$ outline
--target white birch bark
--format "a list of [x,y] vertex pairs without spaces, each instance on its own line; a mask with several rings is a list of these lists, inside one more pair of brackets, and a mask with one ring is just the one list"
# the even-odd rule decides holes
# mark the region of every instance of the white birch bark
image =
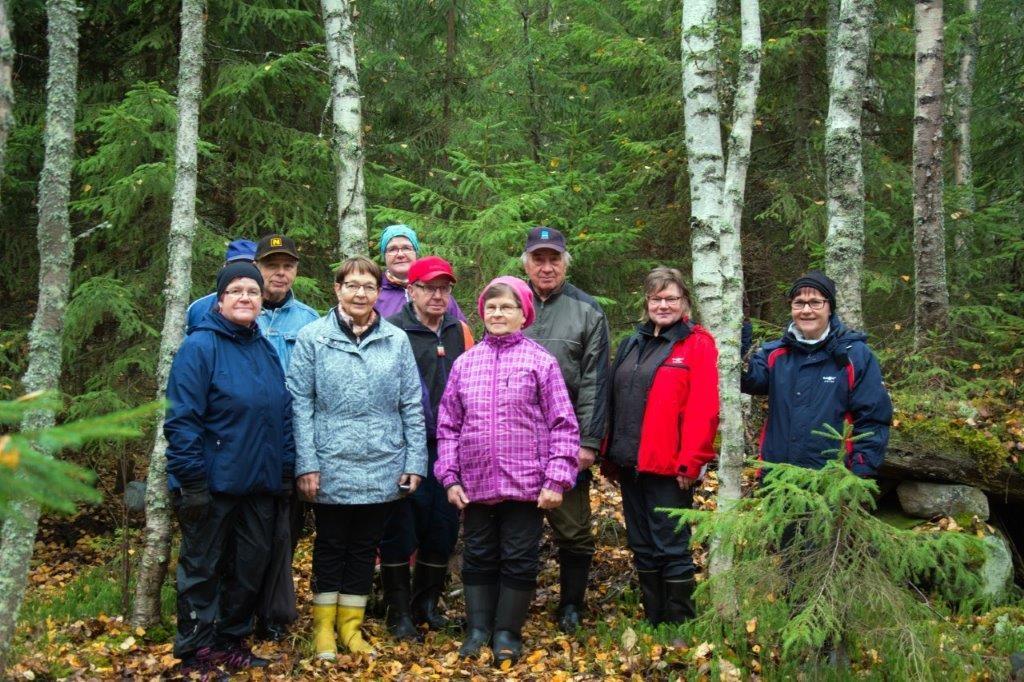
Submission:
[[967,245],[971,238],[969,216],[977,208],[974,193],[971,122],[973,111],[973,94],[979,35],[979,0],[965,0],[964,10],[969,19],[968,28],[964,35],[959,60],[956,109],[957,149],[954,168],[956,185],[960,191],[961,200],[960,209],[969,220],[958,220],[956,234],[954,235],[955,251],[959,259],[966,258]]
[[321,0],[326,36],[326,46],[332,86],[331,102],[332,114],[332,142],[336,156],[336,196],[340,254],[342,258],[367,254],[368,240],[365,206],[363,166],[364,160],[361,115],[361,94],[358,82],[351,3],[347,0]]
[[[721,447],[719,461],[719,508],[727,508],[740,498],[744,455],[743,403],[739,388],[741,371],[740,340],[743,312],[742,300],[744,291],[741,240],[741,227],[745,187],[760,78],[762,55],[761,33],[758,0],[740,0],[741,42],[731,130],[728,140],[724,198],[727,219],[723,223],[719,238],[719,246],[722,271],[722,305],[719,315],[720,322],[713,331],[719,350]],[[721,552],[715,552],[712,557],[712,571],[719,572],[728,567],[729,557]]]
[[[13,122],[13,115],[14,95],[12,85],[12,75],[14,48],[11,38],[11,23],[6,0],[0,0],[0,184],[3,179],[5,170],[6,144]],[[0,206],[2,206],[2,197],[0,197]]]
[[[182,340],[191,285],[192,247],[196,226],[197,152],[206,15],[206,0],[182,0],[180,44],[174,191],[168,243],[168,268],[165,284],[165,316],[158,361],[158,397],[162,398],[165,392],[172,359]],[[147,479],[145,543],[140,561],[132,619],[134,625],[148,627],[159,622],[161,614],[160,592],[166,573],[170,552],[171,524],[166,475],[166,443],[161,426],[164,414],[162,409],[159,414]]]
[[943,213],[943,50],[943,0],[915,0],[915,103],[913,139],[915,290],[915,339],[919,347],[925,344],[927,335],[933,333],[943,337],[948,329],[949,300],[948,296]]
[[826,123],[825,145],[828,210],[828,229],[826,241],[826,273],[837,283],[837,306],[839,315],[849,327],[864,329],[861,286],[863,273],[864,236],[864,185],[861,117],[866,88],[867,63],[870,50],[870,26],[874,9],[873,0],[842,0],[834,38],[835,50],[829,88],[829,107]]
[[[720,68],[717,61],[716,0],[684,0],[682,24],[683,98],[691,200],[692,254],[694,291],[702,319],[716,339],[719,351],[721,421],[718,508],[725,511],[740,498],[744,450],[742,407],[739,385],[741,362],[739,350],[743,284],[740,230],[746,177],[760,74],[762,52],[758,0],[741,0],[741,46],[731,133],[728,139],[728,161],[723,157],[717,77]],[[711,571],[716,574],[728,568],[732,558],[715,544],[712,549]]]
[[[71,176],[74,157],[74,132],[77,98],[78,44],[77,8],[73,0],[47,0],[49,58],[46,117],[44,133],[44,161],[39,183],[37,240],[40,257],[38,302],[29,337],[28,366],[22,381],[26,392],[58,389],[62,365],[61,351],[64,315],[70,291],[70,276],[73,258],[73,242],[70,232],[69,201]],[[39,518],[39,506],[33,502],[14,505],[0,537],[0,669],[8,651],[25,590]],[[38,411],[26,416],[21,426],[24,431],[41,429],[54,425],[55,415],[49,411]]]

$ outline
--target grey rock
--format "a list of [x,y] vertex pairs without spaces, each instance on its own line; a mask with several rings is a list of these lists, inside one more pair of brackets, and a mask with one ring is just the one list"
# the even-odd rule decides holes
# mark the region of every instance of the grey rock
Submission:
[[982,580],[982,594],[996,598],[1002,597],[1009,588],[1013,574],[1013,560],[1009,542],[1001,532],[997,531],[993,534],[986,535],[983,541],[986,549],[987,557],[980,570],[980,576]]
[[146,483],[141,481],[131,481],[125,486],[124,497],[125,504],[129,512],[138,513],[143,513],[145,509]]
[[989,516],[989,507],[987,498],[981,490],[970,486],[957,484],[945,484],[908,481],[900,484],[897,489],[900,505],[907,514],[920,518],[929,519],[939,516],[976,516],[981,520],[987,520]]

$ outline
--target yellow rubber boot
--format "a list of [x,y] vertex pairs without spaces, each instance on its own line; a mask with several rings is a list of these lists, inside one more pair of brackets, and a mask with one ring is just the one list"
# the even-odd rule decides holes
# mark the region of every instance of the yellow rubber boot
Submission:
[[327,660],[335,660],[337,653],[337,646],[335,632],[335,623],[338,609],[336,592],[313,594],[313,638],[314,654],[316,658]]
[[364,653],[372,655],[376,653],[372,646],[364,640],[360,628],[364,618],[367,596],[363,595],[350,595],[338,594],[337,625],[338,638],[341,644],[353,653],[360,654]]

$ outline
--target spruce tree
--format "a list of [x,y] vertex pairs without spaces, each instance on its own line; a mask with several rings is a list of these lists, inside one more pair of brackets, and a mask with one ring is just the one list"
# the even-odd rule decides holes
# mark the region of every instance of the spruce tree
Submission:
[[941,679],[943,672],[942,637],[959,637],[952,628],[946,627],[934,609],[968,605],[979,596],[980,580],[975,571],[985,557],[980,541],[972,535],[949,532],[921,532],[895,528],[873,515],[879,490],[876,481],[855,476],[844,466],[845,440],[852,432],[840,433],[826,424],[820,434],[841,443],[821,471],[784,464],[752,462],[763,470],[762,485],[727,511],[663,510],[681,523],[695,523],[693,540],[700,543],[717,537],[732,554],[732,566],[699,585],[696,598],[705,604],[722,586],[734,591],[737,598],[733,605],[719,601],[704,607],[694,628],[699,637],[711,641],[727,641],[740,648],[755,626],[760,640],[780,644],[783,659],[817,665],[844,648],[859,659],[873,652],[884,660],[894,679]]

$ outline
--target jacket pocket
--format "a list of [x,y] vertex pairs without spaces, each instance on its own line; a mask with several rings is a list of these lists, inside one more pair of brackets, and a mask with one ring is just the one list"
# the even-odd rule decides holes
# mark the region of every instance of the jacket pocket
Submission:
[[505,394],[510,407],[514,409],[516,405],[539,405],[538,386],[534,374],[528,370],[514,370],[507,376],[505,384]]

